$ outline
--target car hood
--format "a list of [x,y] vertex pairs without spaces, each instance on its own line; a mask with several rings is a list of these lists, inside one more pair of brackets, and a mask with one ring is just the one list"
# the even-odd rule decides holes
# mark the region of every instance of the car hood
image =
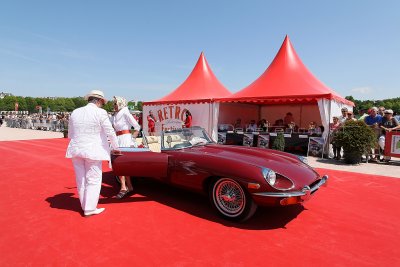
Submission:
[[268,168],[291,179],[294,179],[302,184],[309,184],[319,178],[319,175],[309,166],[300,161],[297,156],[287,153],[275,150],[241,146],[217,145],[212,144],[203,146],[195,147],[191,149],[191,153],[200,153],[205,155],[210,154],[214,157],[220,157],[229,159],[233,161],[238,161],[255,166]]

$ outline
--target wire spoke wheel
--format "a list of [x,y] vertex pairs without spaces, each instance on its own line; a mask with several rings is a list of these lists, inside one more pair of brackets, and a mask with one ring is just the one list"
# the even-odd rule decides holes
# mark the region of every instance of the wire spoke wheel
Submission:
[[224,215],[228,217],[232,217],[232,218],[240,216],[243,212],[246,206],[246,195],[244,191],[240,185],[235,181],[231,179],[227,178],[222,178],[215,183],[213,187],[212,198],[213,196],[213,201],[217,209]]

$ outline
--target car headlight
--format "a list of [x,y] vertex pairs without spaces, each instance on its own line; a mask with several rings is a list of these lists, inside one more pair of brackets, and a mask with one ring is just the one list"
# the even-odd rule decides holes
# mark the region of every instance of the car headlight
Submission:
[[268,183],[270,185],[275,189],[284,191],[293,189],[294,187],[294,182],[290,179],[289,178],[270,169],[266,168],[262,168],[262,173],[265,179]]
[[276,173],[272,170],[266,168],[262,168],[262,173],[267,182],[272,186],[275,184],[276,180]]

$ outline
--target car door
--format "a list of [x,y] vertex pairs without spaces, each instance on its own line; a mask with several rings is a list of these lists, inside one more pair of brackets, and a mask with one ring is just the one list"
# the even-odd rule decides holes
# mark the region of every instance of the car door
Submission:
[[163,179],[167,178],[168,174],[168,154],[160,152],[160,153],[150,151],[149,149],[133,148],[128,148],[124,149],[121,149],[122,155],[112,155],[112,165],[114,174],[120,176],[146,177],[150,177],[159,179]]

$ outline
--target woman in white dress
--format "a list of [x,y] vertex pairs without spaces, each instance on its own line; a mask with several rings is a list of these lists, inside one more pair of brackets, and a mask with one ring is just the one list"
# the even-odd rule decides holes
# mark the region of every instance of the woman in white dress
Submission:
[[[115,96],[113,101],[115,113],[112,119],[112,123],[116,133],[118,141],[119,147],[137,147],[136,141],[135,139],[139,133],[140,127],[138,123],[130,113],[127,106],[127,101],[124,97]],[[116,197],[120,199],[124,197],[133,190],[130,178],[124,176],[120,176],[121,186],[120,190]],[[131,126],[134,130],[133,136],[131,133]]]

